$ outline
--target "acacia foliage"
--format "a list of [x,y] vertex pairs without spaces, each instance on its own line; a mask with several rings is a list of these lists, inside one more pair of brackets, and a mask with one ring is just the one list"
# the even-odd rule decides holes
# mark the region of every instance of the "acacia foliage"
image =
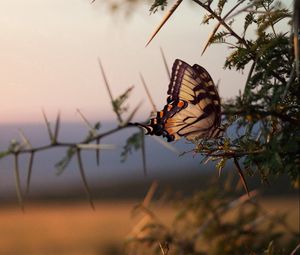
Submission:
[[[249,175],[258,174],[263,181],[267,181],[270,177],[285,174],[289,175],[291,182],[295,187],[299,187],[300,175],[299,171],[300,167],[300,95],[298,61],[299,53],[296,48],[295,37],[298,42],[299,25],[292,27],[295,14],[284,6],[281,2],[272,0],[239,0],[234,2],[225,0],[207,1],[192,0],[206,11],[203,20],[203,24],[217,23],[209,38],[203,53],[210,44],[225,44],[228,48],[228,55],[225,60],[224,68],[234,71],[242,71],[248,75],[244,88],[235,98],[222,102],[223,114],[223,123],[227,127],[236,127],[236,137],[226,136],[220,141],[207,141],[203,140],[195,141],[195,151],[205,156],[209,159],[216,160],[216,166],[220,171],[229,159],[242,163]],[[168,2],[155,0],[152,4],[150,9],[151,13],[165,8]],[[237,31],[235,24],[237,20],[244,23],[241,31]],[[224,84],[225,87],[231,84]],[[181,1],[177,1],[178,6]],[[154,34],[158,32],[158,28]]]

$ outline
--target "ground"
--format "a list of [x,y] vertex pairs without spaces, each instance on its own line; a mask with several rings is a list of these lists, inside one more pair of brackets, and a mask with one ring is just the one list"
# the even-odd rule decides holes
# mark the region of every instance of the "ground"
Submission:
[[[75,203],[38,203],[40,204],[27,203],[25,214],[16,206],[8,206],[0,208],[0,255],[41,255],[39,254],[51,255],[121,255],[124,242],[129,232],[139,219],[132,217],[132,209],[137,203],[137,201],[117,201],[96,202],[96,211],[92,210],[86,201]],[[299,206],[297,198],[272,198],[262,200],[263,206],[269,211],[274,213],[279,212],[287,212],[289,225],[297,231],[299,224]],[[172,213],[171,208],[155,208],[155,210],[161,218],[170,220]]]

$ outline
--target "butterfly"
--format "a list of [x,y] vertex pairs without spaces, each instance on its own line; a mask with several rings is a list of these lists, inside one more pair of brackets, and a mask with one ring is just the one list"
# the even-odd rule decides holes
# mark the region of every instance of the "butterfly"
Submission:
[[188,140],[192,140],[202,138],[214,138],[219,136],[222,132],[222,128],[220,128],[221,120],[221,110],[220,99],[218,92],[210,75],[204,68],[196,64],[192,66],[177,58],[173,64],[170,82],[167,93],[167,103],[162,110],[157,112],[155,117],[150,119],[149,123],[145,125],[140,123],[134,124],[144,128],[148,135],[154,135],[166,137],[168,142],[174,141],[184,137]]

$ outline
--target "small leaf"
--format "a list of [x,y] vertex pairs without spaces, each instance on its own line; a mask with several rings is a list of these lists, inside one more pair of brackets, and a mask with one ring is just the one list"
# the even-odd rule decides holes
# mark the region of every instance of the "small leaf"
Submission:
[[167,0],[155,0],[153,4],[151,6],[149,11],[151,12],[149,13],[156,13],[156,11],[157,13],[159,6],[162,11],[164,10],[164,9],[167,5]]
[[63,171],[68,165],[72,159],[76,151],[77,150],[73,147],[70,147],[67,151],[65,157],[55,164],[55,166],[57,169],[57,173],[58,175],[62,173]]
[[92,126],[92,125],[80,110],[81,109],[76,109],[77,113],[79,114],[83,121],[86,125],[88,127],[89,131],[91,137],[95,137],[97,134],[96,130],[99,129],[100,125],[99,121],[98,124],[97,122],[95,126]]
[[100,122],[96,122],[94,126],[94,129],[99,130],[101,126],[101,123]]
[[29,140],[21,129],[18,130],[20,136],[23,141],[24,145],[31,149],[32,147],[32,146]]
[[[122,120],[121,115],[128,110],[128,106],[124,106],[124,104],[127,100],[129,98],[130,94],[134,87],[132,86],[131,86],[122,94],[112,101],[113,108],[116,113],[117,113],[121,120]],[[122,123],[123,121],[119,122]]]
[[0,159],[5,157],[11,154],[10,150],[5,150],[7,151],[1,151],[0,154]]
[[9,152],[13,152],[15,153],[20,151],[21,147],[21,144],[16,140],[14,139],[10,141],[10,144],[8,150]]
[[134,150],[136,151],[141,148],[142,144],[142,136],[145,135],[140,132],[140,131],[136,133],[135,133],[128,138],[121,154],[121,162],[125,162],[128,156],[128,155],[132,153],[132,150]]
[[225,167],[227,160],[226,158],[222,158],[216,165],[216,167],[219,173],[219,177],[221,174],[221,172],[224,167]]

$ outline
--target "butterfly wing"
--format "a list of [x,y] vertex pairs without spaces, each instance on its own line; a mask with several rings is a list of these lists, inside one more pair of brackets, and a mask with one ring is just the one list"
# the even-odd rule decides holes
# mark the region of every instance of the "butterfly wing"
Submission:
[[158,112],[156,118],[152,118],[149,125],[141,125],[147,130],[149,135],[161,135],[165,137],[170,141],[177,140],[183,136],[192,141],[195,137],[206,138],[216,137],[220,131],[219,127],[221,120],[220,118],[221,114],[220,99],[212,79],[206,70],[202,67],[196,64],[192,66],[178,59],[174,61],[170,83],[168,89],[168,94],[167,103],[163,110]]
[[176,114],[166,119],[164,126],[169,135],[173,135],[175,141],[184,135],[188,140],[192,140],[197,137],[204,138],[217,137],[219,129],[221,112],[219,96],[212,79],[207,71],[202,67],[198,65],[191,66],[181,60],[177,59],[174,63],[172,70],[172,75],[168,90],[169,98],[168,97],[169,102],[183,101],[187,102],[187,107],[186,107]]

